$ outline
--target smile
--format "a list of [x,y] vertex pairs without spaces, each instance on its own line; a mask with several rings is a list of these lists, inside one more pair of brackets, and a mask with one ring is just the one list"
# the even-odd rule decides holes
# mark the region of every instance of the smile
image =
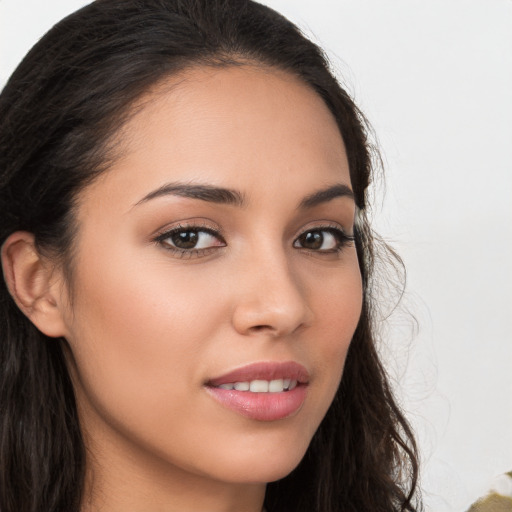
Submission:
[[222,384],[218,386],[221,389],[243,391],[257,393],[276,393],[293,390],[297,385],[297,381],[290,378],[283,379],[277,379],[269,381],[267,380],[257,380],[238,382]]
[[309,381],[309,375],[304,366],[294,362],[277,363],[269,362],[253,364],[237,369],[219,377],[210,380],[206,383],[205,387],[210,396],[223,406],[245,417],[259,421],[275,421],[295,415],[301,408],[306,398]]

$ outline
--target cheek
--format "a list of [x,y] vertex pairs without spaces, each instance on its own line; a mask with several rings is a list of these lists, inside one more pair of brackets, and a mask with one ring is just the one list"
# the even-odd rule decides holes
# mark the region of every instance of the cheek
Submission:
[[362,281],[356,253],[353,249],[346,255],[344,263],[339,269],[327,276],[312,276],[310,287],[313,291],[311,301],[315,316],[315,325],[325,333],[326,346],[333,350],[346,351],[361,315],[363,295]]
[[350,254],[346,266],[340,270],[339,275],[332,278],[322,280],[323,287],[314,287],[315,291],[312,301],[312,306],[315,312],[315,325],[312,352],[314,360],[314,366],[317,370],[316,378],[322,382],[320,387],[324,392],[316,401],[319,416],[323,416],[327,410],[338,388],[343,372],[346,356],[361,315],[363,295],[362,282],[356,255],[354,250],[354,254]]
[[[115,266],[83,265],[76,281],[81,284],[76,290],[74,308],[70,329],[73,334],[70,342],[82,388],[89,394],[88,399],[106,413],[113,408],[125,409],[124,414],[137,408],[161,410],[163,402],[170,411],[184,407],[180,397],[184,397],[197,387],[201,370],[199,355],[215,326],[220,323],[222,305],[207,295],[208,287],[201,286],[202,293],[197,293],[198,283],[192,283],[184,276],[176,275],[160,265],[145,265],[141,261],[137,269],[119,257]],[[197,311],[208,311],[208,315],[197,316]]]
[[[217,330],[225,325],[224,300],[212,300],[213,287],[204,282],[204,277],[198,276],[196,282],[184,273],[171,272],[168,266],[139,263],[137,271],[120,259],[115,267],[83,266],[77,281],[82,286],[76,293],[72,326],[73,338],[70,343],[75,363],[74,380],[82,423],[94,439],[93,450],[110,454],[120,438],[152,454],[157,454],[175,466],[199,472],[209,471],[215,473],[219,453],[215,446],[206,446],[197,440],[211,438],[213,425],[222,424],[214,405],[210,403],[202,388],[205,369],[211,360],[204,356]],[[233,438],[220,432],[219,443],[226,450]],[[203,459],[214,465],[209,468]],[[195,460],[204,461],[195,467]]]

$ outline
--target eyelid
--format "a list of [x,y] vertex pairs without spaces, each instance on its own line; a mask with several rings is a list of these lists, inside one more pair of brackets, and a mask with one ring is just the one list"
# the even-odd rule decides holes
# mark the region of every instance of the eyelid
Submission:
[[333,230],[341,232],[345,236],[349,238],[354,238],[353,229],[347,230],[343,225],[337,222],[333,221],[324,221],[320,220],[309,224],[300,229],[295,238],[309,231],[320,230]]
[[[168,252],[174,257],[181,259],[193,259],[207,256],[227,245],[219,227],[212,228],[202,220],[200,222],[192,220],[181,221],[173,225],[168,225],[158,230],[156,234],[152,237],[152,241]],[[212,245],[207,247],[197,248],[193,247],[188,249],[178,247],[165,241],[171,238],[175,233],[193,231],[206,233],[220,241],[221,245]]]
[[211,224],[203,219],[197,220],[190,219],[192,220],[179,221],[175,223],[168,224],[163,227],[158,229],[151,237],[153,241],[159,241],[178,231],[187,230],[204,231],[219,238],[225,243],[225,238],[223,234],[223,230],[219,226],[212,222]]
[[[293,242],[293,246],[307,253],[319,255],[330,255],[341,252],[347,245],[353,243],[356,237],[352,234],[348,234],[341,224],[330,221],[323,222],[318,220],[316,223],[305,226],[296,236]],[[295,245],[299,242],[300,237],[309,232],[313,232],[315,231],[325,231],[338,236],[339,237],[338,246],[334,249],[325,250],[317,249],[313,249]]]
[[[200,258],[211,254],[228,245],[220,227],[212,222],[208,222],[204,219],[188,219],[185,221],[182,220],[159,229],[152,237],[152,242],[158,245],[178,258]],[[354,235],[347,233],[345,228],[339,222],[318,220],[304,226],[294,237],[292,245],[295,249],[299,249],[304,252],[313,254],[324,255],[339,253],[348,245],[354,242]],[[169,239],[175,234],[188,231],[193,231],[197,233],[201,232],[206,233],[221,243],[202,247],[197,247],[185,248],[176,246],[175,242],[169,243]],[[330,249],[310,248],[300,245],[300,237],[311,231],[322,231],[329,232],[336,240],[336,247]]]

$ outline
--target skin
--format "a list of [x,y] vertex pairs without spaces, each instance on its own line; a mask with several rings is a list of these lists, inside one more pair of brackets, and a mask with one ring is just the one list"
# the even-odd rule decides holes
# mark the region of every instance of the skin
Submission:
[[[57,300],[64,334],[69,344],[68,357],[88,453],[87,490],[82,511],[137,512],[260,511],[266,483],[286,476],[301,460],[339,385],[346,354],[361,312],[362,286],[355,247],[351,241],[339,242],[327,229],[337,229],[352,235],[356,205],[350,196],[336,197],[309,208],[297,208],[307,196],[336,184],[351,185],[344,146],[336,122],[319,96],[299,80],[280,71],[248,65],[218,69],[197,68],[147,94],[121,134],[122,155],[105,174],[80,193],[76,215],[78,226],[71,287],[60,286]],[[275,421],[257,421],[243,416],[213,400],[203,385],[210,379],[247,364],[264,361],[296,361],[307,368],[310,378],[305,402],[293,416]],[[238,191],[245,205],[219,203],[168,193],[143,200],[164,185],[175,182],[222,187]],[[177,252],[161,233],[177,227],[214,230],[219,236],[200,233],[203,251]],[[298,236],[309,231],[324,236],[323,249],[303,247]]]

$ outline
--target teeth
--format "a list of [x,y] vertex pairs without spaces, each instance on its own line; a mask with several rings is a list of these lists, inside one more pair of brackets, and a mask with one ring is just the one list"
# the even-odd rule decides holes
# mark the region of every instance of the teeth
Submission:
[[236,382],[234,385],[234,389],[240,391],[249,391],[250,389],[250,383],[248,382]]
[[278,380],[273,380],[269,382],[269,392],[282,392],[284,389],[284,385],[283,383],[284,379],[276,379]]
[[250,382],[250,391],[253,392],[268,392],[269,390],[269,382],[265,380],[254,380]]
[[257,380],[222,384],[218,386],[218,388],[227,390],[248,391],[258,393],[266,393],[264,392],[276,393],[294,389],[297,385],[297,381],[287,378],[285,379],[277,379],[269,381],[265,380]]

